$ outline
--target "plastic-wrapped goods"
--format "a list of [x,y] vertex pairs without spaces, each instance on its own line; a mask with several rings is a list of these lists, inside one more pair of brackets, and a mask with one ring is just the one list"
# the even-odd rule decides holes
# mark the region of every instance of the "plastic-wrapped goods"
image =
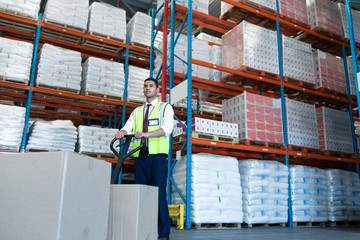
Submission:
[[306,0],[280,0],[279,3],[280,10],[280,14],[287,17],[295,20],[301,23],[308,24],[307,11]]
[[82,126],[82,125],[78,127],[78,152],[83,153],[83,152],[90,153],[112,153],[112,152],[109,146],[117,131],[117,129],[111,129],[98,127],[88,126]]
[[[243,67],[247,67],[276,74],[279,74],[278,48],[276,32],[250,23],[243,20],[241,23],[222,36],[223,45],[222,43],[222,52],[223,66],[226,67],[238,70]],[[223,72],[223,78],[225,78],[231,74]],[[257,38],[257,42],[253,40]]]
[[151,16],[148,15],[144,13],[137,11],[131,19],[127,24],[127,36],[130,37],[130,42],[133,42],[144,45],[149,46],[151,45],[151,30],[152,20]]
[[288,220],[288,179],[289,173],[288,169],[284,164],[274,161],[252,160],[241,160],[239,163],[239,169],[241,178],[242,194],[243,204],[244,222],[248,224],[269,223],[286,223]]
[[77,130],[72,121],[68,120],[60,120],[50,121],[36,120],[31,126],[29,132],[29,138],[28,143],[26,147],[30,149],[53,150],[75,151],[75,145],[77,141]]
[[13,106],[0,104],[0,149],[7,150],[12,150],[16,151],[19,150],[22,138],[22,134],[24,126],[25,114],[25,108],[23,107]]
[[128,83],[127,94],[127,98],[132,100],[145,101],[144,92],[143,94],[144,80],[149,77],[149,70],[133,66],[129,66],[128,73]]
[[[213,113],[221,115],[222,113],[222,105],[220,104],[207,102],[202,100],[199,100],[199,111],[205,111],[203,112]],[[187,109],[187,98],[183,99],[174,104],[174,107],[177,107]],[[192,110],[196,112],[197,112],[198,108],[198,104],[197,100],[193,99],[192,100]]]
[[[196,36],[197,39],[213,43],[220,45],[222,45],[222,39],[205,33],[202,32]],[[218,0],[213,0],[216,1]]]
[[326,174],[328,186],[328,220],[336,222],[337,221],[348,221],[347,210],[347,181],[349,172],[347,171],[335,169],[326,170]]
[[[213,45],[211,46],[209,46],[209,59],[210,63],[217,65],[222,66],[222,48],[221,46]],[[214,69],[211,68],[209,71],[209,80],[220,82],[222,76],[222,72],[218,70]]]
[[293,222],[327,222],[328,215],[327,208],[327,185],[325,171],[320,169],[303,166],[297,165],[299,166],[290,166],[290,177],[291,197],[293,217]]
[[343,59],[337,57],[328,53],[323,52],[319,50],[314,52],[315,71],[316,75],[316,81],[318,88],[324,88],[342,93],[347,93],[345,73]]
[[286,116],[287,120],[288,140],[290,145],[319,149],[319,142],[316,112],[315,106],[310,104],[305,103],[286,98]]
[[316,109],[317,115],[317,121],[319,138],[320,148],[323,151],[333,151],[350,153],[354,153],[353,147],[353,143],[350,123],[349,114],[350,113],[325,107],[321,107]]
[[[238,162],[236,158],[232,157],[208,154],[202,153],[192,155],[191,182],[191,221],[196,224],[209,223],[243,223],[242,200],[242,193],[240,181],[240,175],[238,171]],[[173,172],[173,178],[179,190],[186,199],[186,155],[175,165]],[[174,187],[172,190],[172,204],[184,204]]]
[[22,15],[33,18],[34,19],[38,19],[38,16],[40,8],[40,4],[41,0],[0,0],[0,9],[2,9],[6,11],[15,12],[20,15]]
[[314,65],[312,49],[311,45],[292,38],[287,37],[284,35],[282,35],[283,62],[284,72],[284,76],[305,82],[315,84],[315,80]]
[[126,38],[126,11],[120,8],[114,7],[108,4],[93,2],[89,9],[89,18],[87,30],[90,32],[112,37],[123,40],[127,39]]
[[223,111],[222,120],[226,122],[235,123],[239,124],[239,140],[248,140],[262,142],[278,143],[283,144],[282,116],[281,111],[281,103],[280,99],[275,99],[255,94],[249,93],[245,91],[245,92],[237,96],[227,100],[223,100]]
[[83,95],[86,92],[98,93],[101,94],[120,97],[123,96],[124,86],[124,67],[122,63],[115,62],[101,59],[93,57],[89,57],[82,66],[82,74],[81,91]]
[[80,90],[81,76],[82,69],[81,64],[82,59],[80,54],[82,53],[58,47],[48,44],[44,44],[40,52],[36,81],[38,85],[43,85],[48,86],[59,87],[76,90]]
[[89,4],[89,0],[79,0],[75,1],[71,0],[64,0],[60,1],[56,0],[47,0],[47,1],[44,13],[44,19],[50,22],[61,24],[78,28],[86,30],[88,21]]
[[359,221],[360,219],[360,181],[358,173],[350,172],[348,173],[347,192],[348,199],[347,214],[350,222],[351,221]]
[[[351,8],[352,20],[353,28],[355,40],[356,42],[360,42],[360,12],[356,10],[352,9]],[[342,26],[344,30],[344,37],[349,39],[349,33],[347,17],[346,8],[344,4],[340,3],[338,3],[338,7],[340,11],[341,19]]]
[[9,80],[13,80],[26,83],[29,79],[32,59],[33,49],[33,44],[25,42],[8,39],[0,37],[0,78],[2,79],[4,78]]
[[[235,2],[242,2],[247,3],[251,5],[260,5],[269,9],[276,10],[276,0],[235,0]],[[235,6],[232,5],[224,2],[221,2],[221,16],[225,15],[231,9]]]
[[[196,11],[202,12],[203,13],[208,14],[209,4],[209,0],[193,0],[192,3],[192,9]],[[183,6],[188,7],[188,0],[178,0],[180,1],[176,1],[176,4],[182,5]],[[164,0],[157,0],[157,10],[164,2]],[[163,14],[163,7],[162,9],[158,14],[159,16],[159,13],[161,17],[162,12]]]
[[338,36],[342,36],[340,17],[340,14],[337,6],[335,2],[330,2],[330,4],[328,0],[306,0],[307,8],[308,23],[310,24],[312,29],[319,30],[327,32],[332,33]]
[[[352,56],[350,56],[346,58],[347,62],[348,75],[350,84],[350,89],[351,95],[356,95],[356,92],[355,79],[353,67],[352,60]],[[359,61],[357,61],[358,63],[359,65]],[[360,84],[359,87],[360,89]]]

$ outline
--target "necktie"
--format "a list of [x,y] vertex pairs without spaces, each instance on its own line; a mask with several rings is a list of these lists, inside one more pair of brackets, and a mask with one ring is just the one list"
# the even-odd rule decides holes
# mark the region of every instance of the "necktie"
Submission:
[[[151,104],[147,104],[146,106],[146,110],[143,123],[143,132],[148,132],[148,119],[149,111]],[[147,149],[147,141],[146,141],[142,149],[144,151],[148,150]]]

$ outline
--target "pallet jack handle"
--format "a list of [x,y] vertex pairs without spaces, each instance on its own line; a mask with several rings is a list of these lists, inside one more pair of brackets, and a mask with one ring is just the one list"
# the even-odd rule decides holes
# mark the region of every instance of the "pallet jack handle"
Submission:
[[[113,153],[118,157],[118,161],[115,168],[111,178],[111,184],[117,184],[118,182],[119,174],[122,168],[124,160],[142,148],[145,143],[146,139],[147,138],[143,137],[142,136],[140,146],[133,150],[129,152],[128,151],[132,138],[136,136],[132,134],[130,135],[125,135],[125,141],[114,147],[114,145],[118,139],[116,138],[113,139],[110,144],[110,148]],[[116,147],[120,147],[120,150],[118,151],[114,148],[118,148]]]

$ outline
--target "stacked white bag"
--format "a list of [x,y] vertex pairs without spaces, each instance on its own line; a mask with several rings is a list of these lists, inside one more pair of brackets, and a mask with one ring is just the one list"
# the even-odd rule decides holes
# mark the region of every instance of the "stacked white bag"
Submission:
[[349,222],[350,221],[360,221],[360,183],[359,174],[358,174],[354,172],[349,172],[348,175],[347,190],[348,202],[347,213]]
[[342,221],[348,221],[347,210],[347,181],[349,172],[347,171],[336,169],[326,170],[326,174],[328,186],[328,220],[333,222]]
[[152,20],[151,16],[148,15],[144,13],[137,11],[134,15],[130,20],[127,25],[127,36],[130,38],[130,42],[133,42],[149,46],[151,45],[151,32]]
[[[196,224],[209,223],[242,223],[243,219],[242,206],[242,198],[241,193],[240,176],[237,169],[238,163],[237,159],[233,157],[222,156],[202,153],[192,155],[191,184],[191,221]],[[173,171],[173,177],[177,186],[186,199],[186,156],[184,156],[176,165]],[[184,204],[174,188],[172,189],[172,200],[173,204]]]
[[47,1],[44,13],[44,19],[48,21],[78,28],[86,30],[87,26],[88,19],[89,1],[87,0],[75,0],[77,1],[69,0],[61,0],[63,1],[55,0],[47,0]]
[[31,125],[29,133],[29,138],[28,143],[26,147],[30,149],[53,150],[74,151],[77,140],[77,130],[72,121],[68,120],[61,120],[49,121],[37,120]]
[[8,39],[0,37],[0,78],[5,78],[5,79],[18,81],[26,83],[29,79],[30,72],[32,59],[33,49],[33,44],[25,42]]
[[124,86],[125,81],[124,78],[124,65],[121,63],[105,60],[93,57],[89,57],[82,66],[82,72],[81,93],[89,92],[107,95],[114,96],[123,96]]
[[132,100],[143,101],[145,99],[143,91],[144,84],[144,80],[148,78],[149,76],[149,70],[133,66],[129,66],[128,73],[129,78],[128,79],[127,98]]
[[327,208],[327,190],[325,170],[298,165],[296,166],[290,166],[290,176],[291,196],[293,219],[294,222],[326,222],[328,217]]
[[243,204],[244,222],[248,224],[279,223],[286,223],[288,219],[288,169],[285,165],[275,161],[251,160],[244,160],[239,162],[239,169],[241,177],[241,181],[243,196]]
[[82,59],[81,57],[81,53],[75,51],[62,48],[45,43],[40,52],[37,74],[37,84],[41,85],[71,89],[76,90],[80,90],[81,76],[82,69],[81,64]]
[[34,19],[38,19],[38,15],[40,7],[40,4],[41,0],[20,0],[22,1],[16,0],[0,0],[0,9],[3,9],[7,11],[13,11],[21,15],[27,16],[32,18]]
[[84,126],[82,125],[78,127],[78,152],[83,153],[83,152],[90,153],[113,153],[110,149],[110,143],[115,136],[117,129],[105,128],[98,127],[92,126]]
[[11,150],[15,150],[15,151],[19,150],[19,147],[21,143],[25,117],[25,108],[23,107],[12,106],[0,104],[0,149]]
[[126,11],[120,8],[114,7],[108,4],[93,2],[89,9],[89,16],[88,29],[87,27],[88,32],[92,32],[124,40],[126,39]]

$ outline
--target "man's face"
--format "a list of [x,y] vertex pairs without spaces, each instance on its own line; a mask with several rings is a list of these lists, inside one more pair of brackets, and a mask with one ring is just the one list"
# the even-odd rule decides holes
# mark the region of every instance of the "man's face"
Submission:
[[155,97],[157,95],[158,89],[156,86],[155,82],[150,80],[149,81],[145,81],[144,84],[144,88],[143,90],[145,97],[150,98]]

